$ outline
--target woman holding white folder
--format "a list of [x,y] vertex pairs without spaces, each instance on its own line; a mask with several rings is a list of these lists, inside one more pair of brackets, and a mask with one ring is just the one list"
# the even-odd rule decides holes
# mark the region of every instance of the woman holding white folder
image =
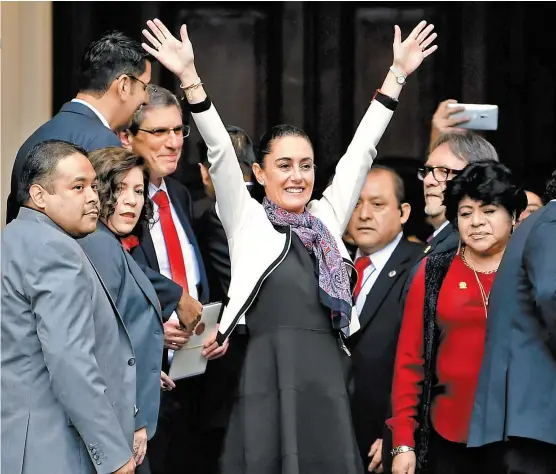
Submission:
[[349,255],[341,239],[376,153],[376,146],[391,118],[405,80],[437,46],[431,46],[436,36],[431,25],[421,22],[403,43],[399,27],[395,27],[393,63],[380,90],[375,95],[346,153],[338,164],[334,180],[320,200],[310,200],[314,183],[314,157],[311,142],[303,131],[291,125],[275,126],[263,136],[254,172],[266,195],[262,205],[251,197],[245,186],[230,138],[218,114],[206,94],[195,68],[193,50],[184,24],[180,29],[181,41],[177,40],[158,19],[147,23],[149,29],[142,32],[150,43],[142,46],[179,77],[196,124],[208,148],[211,175],[216,192],[218,212],[228,238],[232,265],[232,280],[216,340],[207,352],[217,351],[240,321],[245,318],[250,337],[237,400],[232,414],[222,461],[222,474],[360,474],[363,470],[353,432],[343,359],[347,354],[343,338],[358,327],[352,308]]

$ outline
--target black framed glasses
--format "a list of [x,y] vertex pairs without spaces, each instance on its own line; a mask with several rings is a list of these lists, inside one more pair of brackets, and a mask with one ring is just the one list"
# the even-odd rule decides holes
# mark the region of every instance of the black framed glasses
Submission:
[[454,177],[462,171],[460,170],[456,170],[441,166],[424,166],[418,169],[417,176],[419,180],[423,181],[428,174],[432,172],[435,180],[439,182],[445,182],[450,179]]
[[185,138],[189,136],[190,132],[190,125],[181,125],[173,128],[157,128],[149,130],[149,129],[138,128],[137,130],[145,132],[150,134],[158,138],[167,138],[172,131],[176,136]]
[[129,78],[142,84],[143,85],[143,89],[144,91],[155,92],[157,91],[156,87],[154,85],[148,84],[136,77],[132,75],[128,74],[126,74]]

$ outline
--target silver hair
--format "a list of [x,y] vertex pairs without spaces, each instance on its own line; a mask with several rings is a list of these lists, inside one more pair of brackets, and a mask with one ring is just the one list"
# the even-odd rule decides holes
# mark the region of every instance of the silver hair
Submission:
[[451,151],[455,156],[468,163],[492,160],[499,162],[498,154],[493,145],[481,136],[467,129],[465,132],[447,132],[442,134],[430,147],[430,154],[442,144],[447,143]]

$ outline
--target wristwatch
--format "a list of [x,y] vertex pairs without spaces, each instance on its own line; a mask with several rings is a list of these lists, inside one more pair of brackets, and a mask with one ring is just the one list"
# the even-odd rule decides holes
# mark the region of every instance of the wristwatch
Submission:
[[406,82],[407,76],[397,69],[392,65],[389,69],[396,77],[398,84],[402,85],[402,86],[406,84]]
[[402,445],[392,449],[391,453],[392,457],[394,457],[399,454],[401,454],[407,452],[414,451],[416,450],[412,447],[404,445]]

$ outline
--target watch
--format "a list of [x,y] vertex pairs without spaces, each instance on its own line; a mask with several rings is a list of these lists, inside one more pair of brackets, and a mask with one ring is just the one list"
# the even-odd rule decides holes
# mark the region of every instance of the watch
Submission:
[[392,65],[389,69],[396,77],[397,83],[401,85],[405,85],[406,83],[407,76],[397,69]]

